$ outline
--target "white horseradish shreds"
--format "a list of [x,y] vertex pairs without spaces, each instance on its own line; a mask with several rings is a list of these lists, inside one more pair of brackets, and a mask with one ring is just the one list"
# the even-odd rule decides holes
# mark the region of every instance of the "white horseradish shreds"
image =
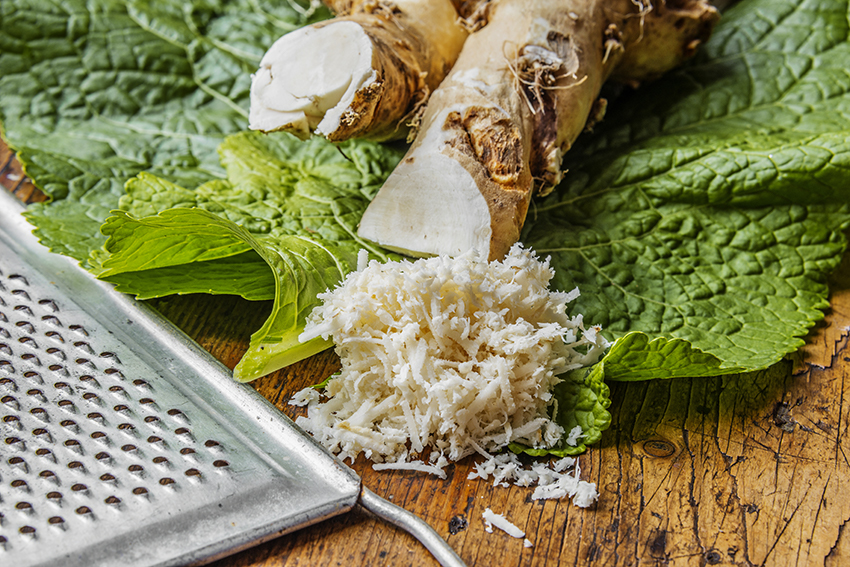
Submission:
[[[532,500],[570,498],[577,507],[589,507],[597,500],[598,496],[595,483],[586,482],[580,479],[580,468],[577,458],[565,457],[548,465],[542,462],[533,464],[529,468],[525,468],[516,455],[510,452],[488,457],[485,461],[477,463],[469,474],[468,479],[480,478],[486,480],[493,476],[493,485],[505,487],[512,483],[518,486],[536,486],[531,497]],[[572,468],[572,475],[568,472]]]
[[[578,296],[578,289],[568,293],[548,291],[553,270],[533,253],[516,244],[504,260],[489,263],[474,250],[456,258],[444,256],[411,261],[366,263],[365,251],[361,252],[357,271],[349,274],[338,288],[320,295],[323,305],[313,310],[300,341],[320,336],[333,339],[342,364],[341,372],[327,383],[324,403],[312,387],[298,393],[292,403],[308,406],[308,415],[296,421],[330,450],[352,460],[361,452],[376,462],[397,463],[399,468],[439,471],[451,460],[457,460],[478,450],[495,451],[514,441],[537,447],[553,447],[566,432],[549,418],[547,410],[554,402],[552,390],[562,372],[594,363],[608,345],[595,326],[585,331],[581,316],[566,316],[566,304]],[[427,463],[414,459],[427,455]]]
[[503,531],[512,537],[517,538],[525,538],[525,532],[504,517],[506,516],[493,512],[488,506],[482,515],[485,523],[485,530],[489,533],[493,533],[493,527],[496,527]]

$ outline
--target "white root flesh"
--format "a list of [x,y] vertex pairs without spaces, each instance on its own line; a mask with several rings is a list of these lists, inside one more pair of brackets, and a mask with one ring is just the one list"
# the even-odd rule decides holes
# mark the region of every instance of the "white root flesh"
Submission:
[[[259,70],[253,76],[251,94],[250,128],[265,131],[288,129],[302,138],[309,137],[313,131],[319,134],[331,133],[338,128],[342,113],[353,101],[356,92],[374,83],[378,76],[372,68],[372,44],[360,25],[349,21],[341,21],[321,28],[305,27],[285,35],[272,46],[262,59]],[[303,53],[310,53],[313,57],[304,57]]]
[[473,249],[486,250],[492,237],[491,219],[489,206],[475,179],[469,175],[458,160],[437,151],[429,151],[428,147],[440,147],[440,140],[425,140],[426,149],[405,159],[417,160],[415,167],[399,167],[391,175],[385,186],[392,186],[391,198],[383,188],[367,209],[361,220],[359,236],[378,242],[384,247],[409,255],[418,257],[446,253],[453,257]]
[[403,137],[408,133],[408,123],[414,124],[431,91],[437,87],[452,66],[468,34],[459,24],[457,13],[449,0],[396,0],[392,3],[372,0],[353,1],[337,0],[325,2],[339,14],[336,18],[294,31],[282,37],[268,50],[252,80],[249,128],[268,132],[286,130],[303,139],[319,134],[333,142],[356,137],[382,140]]
[[692,55],[697,45],[708,37],[719,14],[706,0],[667,0],[660,8],[646,0],[502,0],[498,2],[455,0],[461,14],[487,15],[487,23],[469,36],[452,71],[431,96],[415,142],[364,213],[358,235],[386,247],[415,255],[460,254],[473,247],[493,259],[501,258],[519,238],[534,187],[543,195],[561,180],[560,159],[586,126],[601,118],[606,102],[597,98],[603,83],[611,76],[631,83],[654,78]]

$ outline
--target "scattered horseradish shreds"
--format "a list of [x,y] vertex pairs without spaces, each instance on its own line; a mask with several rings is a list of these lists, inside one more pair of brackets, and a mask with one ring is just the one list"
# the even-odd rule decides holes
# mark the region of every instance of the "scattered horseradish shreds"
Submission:
[[[597,500],[598,495],[595,484],[580,480],[580,469],[577,458],[565,457],[557,461],[550,467],[545,463],[537,463],[526,469],[514,453],[504,453],[490,457],[483,462],[477,463],[468,477],[469,479],[480,478],[485,480],[492,476],[494,485],[507,487],[509,482],[519,486],[537,485],[530,499],[535,500],[571,497],[574,504],[580,507],[587,507]],[[573,469],[573,474],[564,473],[571,468]]]
[[485,531],[492,534],[494,526],[498,528],[514,538],[524,538],[525,534],[524,531],[506,519],[503,515],[494,513],[488,506],[482,515],[485,522]]
[[[301,342],[320,336],[333,339],[342,364],[341,372],[326,383],[325,402],[313,387],[298,392],[290,403],[308,406],[308,414],[296,421],[330,450],[353,461],[361,451],[381,468],[421,470],[442,476],[445,465],[476,452],[491,460],[490,451],[498,451],[512,441],[539,448],[550,448],[568,433],[548,416],[558,410],[552,391],[560,373],[594,363],[608,345],[597,327],[584,328],[581,315],[570,317],[564,311],[579,292],[551,292],[547,287],[554,273],[547,262],[516,244],[503,261],[489,262],[475,250],[454,258],[443,256],[417,260],[381,263],[367,260],[365,250],[359,255],[358,270],[348,275],[340,286],[319,296],[324,303],[310,314]],[[547,482],[560,476],[560,472],[550,471]],[[581,431],[573,431],[568,434],[574,441]],[[477,474],[486,478],[483,468]]]
[[512,537],[519,539],[524,538],[524,547],[533,547],[533,543],[529,539],[525,537],[525,532],[504,517],[506,516],[493,512],[488,506],[482,515],[485,523],[485,530],[489,533],[493,533],[493,527],[497,527]]

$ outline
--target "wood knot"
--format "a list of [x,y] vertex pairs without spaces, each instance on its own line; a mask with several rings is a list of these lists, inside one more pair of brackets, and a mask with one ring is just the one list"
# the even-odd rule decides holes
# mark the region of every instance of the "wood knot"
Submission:
[[667,531],[662,529],[656,532],[649,542],[649,549],[653,556],[659,557],[665,554],[667,539]]
[[674,455],[677,451],[676,445],[663,439],[654,438],[644,441],[642,446],[645,453],[651,457],[660,458],[666,458]]

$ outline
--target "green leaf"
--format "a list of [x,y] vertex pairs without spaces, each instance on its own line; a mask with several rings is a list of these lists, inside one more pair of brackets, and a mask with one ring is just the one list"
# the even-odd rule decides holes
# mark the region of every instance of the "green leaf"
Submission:
[[220,259],[194,263],[188,267],[184,265],[164,267],[113,275],[105,279],[114,284],[118,291],[134,295],[141,300],[168,296],[177,293],[181,294],[200,293],[238,295],[248,300],[273,300],[275,296],[275,284],[268,265],[259,254],[252,250],[245,253]]
[[277,238],[264,239],[261,253],[275,273],[277,285],[275,299],[271,314],[262,327],[252,335],[248,350],[234,369],[234,378],[244,382],[251,381],[333,346],[331,342],[319,338],[303,343],[297,338],[303,331],[308,314],[321,303],[316,295],[335,286],[356,264],[356,251],[352,257],[346,246],[333,246],[323,242],[298,236],[285,236]]
[[[842,232],[850,223],[850,96],[847,1],[815,2],[749,0],[724,14],[714,36],[692,64],[636,91],[624,93],[594,132],[580,139],[563,163],[568,172],[558,191],[532,208],[523,241],[542,254],[551,254],[557,288],[579,287],[582,296],[570,306],[588,321],[602,326],[609,339],[619,339],[603,362],[608,380],[708,375],[766,368],[803,344],[802,338],[827,308],[826,275],[837,266],[847,242]],[[675,356],[662,358],[653,353],[672,348]],[[655,362],[642,364],[642,356]]]
[[635,381],[674,376],[687,377],[704,377],[743,372],[744,368],[724,366],[724,361],[713,355],[694,348],[690,342],[680,339],[667,339],[663,337],[652,338],[642,332],[630,332],[615,342],[599,364],[606,380]]
[[558,446],[550,449],[535,449],[516,443],[510,445],[510,451],[536,456],[552,455],[560,457],[579,454],[585,451],[588,445],[598,442],[612,420],[607,408],[611,405],[610,392],[605,380],[636,381],[667,377],[709,377],[744,372],[742,368],[724,367],[722,360],[713,355],[696,350],[687,340],[658,337],[653,339],[641,332],[630,332],[615,342],[606,353],[602,360],[590,368],[577,369],[560,377],[564,380],[555,387],[554,394],[558,403],[553,410],[555,420],[569,433],[576,425],[581,427],[582,435],[576,445],[568,445],[564,437]]
[[[319,304],[318,294],[337,285],[356,265],[359,249],[366,248],[375,258],[388,259],[386,252],[356,237],[356,225],[373,194],[403,154],[401,150],[366,142],[352,142],[336,146],[318,138],[304,143],[289,134],[246,132],[228,137],[219,149],[228,179],[208,181],[192,191],[144,172],[129,182],[120,202],[122,209],[103,224],[107,255],[95,254],[90,261],[100,278],[119,284],[119,289],[150,298],[169,293],[236,293],[250,299],[274,297],[273,311],[263,327],[253,334],[248,351],[234,370],[234,377],[247,382],[329,347],[331,343],[317,339],[303,345],[297,341],[311,310]],[[246,265],[245,274],[225,271]]]
[[379,249],[356,238],[356,225],[366,205],[401,156],[401,149],[367,142],[351,142],[335,145],[318,138],[303,142],[286,133],[263,134],[258,132],[243,132],[228,137],[218,149],[227,177],[200,185],[195,190],[187,190],[163,179],[142,175],[127,184],[125,196],[120,201],[121,209],[138,218],[155,214],[169,208],[201,208],[239,225],[252,234],[274,236],[301,235],[307,237],[313,236],[333,242],[356,241],[356,249],[367,246],[377,253]]
[[215,150],[226,135],[246,128],[250,77],[265,50],[281,35],[307,22],[329,15],[326,9],[310,12],[294,1],[263,8],[254,0],[184,2],[180,0],[149,2],[142,0],[70,0],[59,3],[42,0],[10,0],[0,3],[0,113],[4,137],[36,185],[58,202],[30,207],[27,216],[43,243],[53,250],[83,261],[104,242],[98,227],[118,203],[126,180],[144,171],[189,187],[224,175]]
[[[155,279],[165,271],[170,274],[182,272],[181,276],[159,284],[164,289],[170,286],[169,293],[190,293],[200,291],[211,293],[237,293],[248,299],[267,291],[271,279],[274,301],[271,315],[262,328],[252,336],[249,349],[234,371],[234,376],[241,381],[251,380],[328,348],[330,343],[319,339],[302,344],[297,341],[308,314],[319,302],[316,295],[337,282],[344,268],[322,243],[296,236],[284,237],[257,237],[233,222],[200,208],[170,208],[155,215],[137,219],[122,211],[107,220],[103,229],[109,238],[105,247],[112,253],[101,262],[100,278],[117,283],[128,292]],[[237,267],[249,251],[262,259],[261,291],[244,292],[236,287],[257,271],[239,275],[221,269],[228,263]],[[163,295],[154,289],[139,289],[141,294],[152,297]],[[168,187],[162,180],[154,180],[153,185]],[[213,263],[215,271],[204,265]],[[250,267],[256,267],[256,262],[250,261]]]
[[250,246],[245,240],[248,232],[236,225],[200,209],[167,209],[156,216],[137,220],[132,218],[124,211],[116,211],[117,216],[107,219],[102,230],[109,239],[106,248],[111,254],[102,262],[100,276],[105,279],[114,274],[137,270],[143,270],[201,262],[237,255],[250,250]]
[[[103,232],[108,238],[105,248],[108,254],[101,259],[97,272],[99,278],[116,284],[118,289],[145,299],[177,293],[203,293],[240,295],[248,299],[271,299],[275,297],[274,277],[266,262],[254,249],[260,246],[253,241],[249,233],[236,225],[200,209],[171,209],[154,216],[137,219],[120,210],[103,225]],[[142,179],[151,179],[165,187],[172,185],[146,174]]]

